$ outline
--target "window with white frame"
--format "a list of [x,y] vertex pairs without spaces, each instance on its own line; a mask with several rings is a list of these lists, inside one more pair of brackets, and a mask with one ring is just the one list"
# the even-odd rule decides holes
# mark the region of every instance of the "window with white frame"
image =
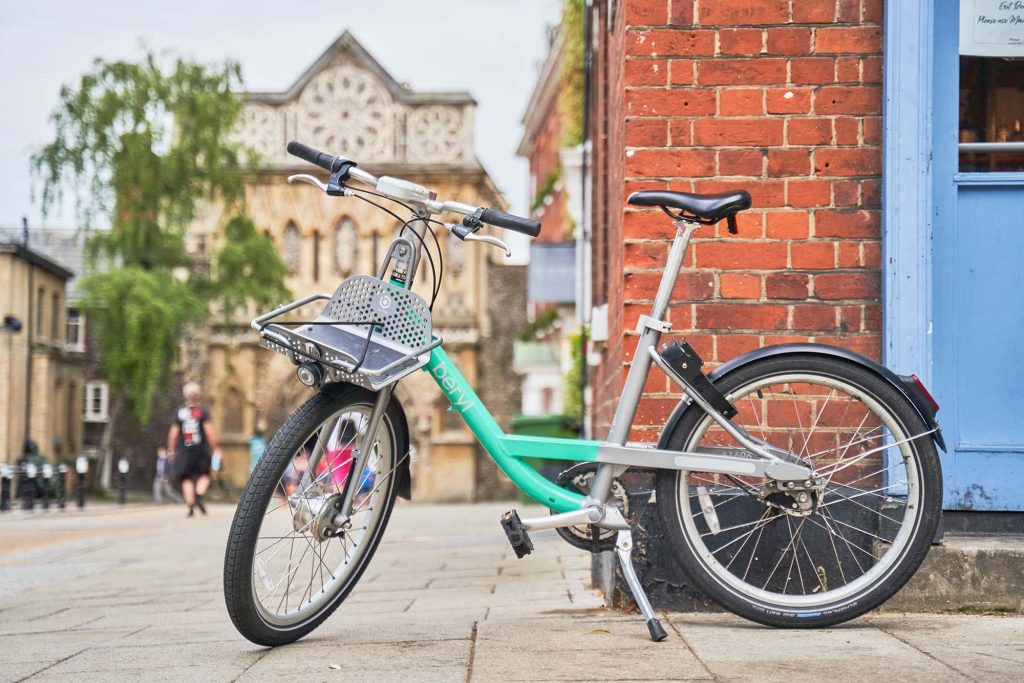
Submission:
[[101,381],[86,382],[83,397],[84,404],[83,419],[86,422],[106,422],[108,419],[108,387],[106,383]]
[[77,309],[73,308],[67,309],[66,326],[66,347],[68,351],[85,352],[85,317],[83,313]]

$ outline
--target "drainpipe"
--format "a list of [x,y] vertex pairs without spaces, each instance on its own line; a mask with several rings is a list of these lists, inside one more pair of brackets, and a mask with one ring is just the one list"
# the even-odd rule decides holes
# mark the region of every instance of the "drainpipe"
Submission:
[[[24,453],[24,445],[31,437],[31,410],[33,371],[33,351],[35,319],[34,289],[34,266],[30,260],[26,260],[28,267],[28,291],[27,338],[26,382],[25,401],[24,434],[20,451]],[[27,217],[22,216],[23,244],[27,251],[29,248],[29,230]]]
[[577,314],[580,322],[580,357],[581,361],[580,384],[581,409],[580,420],[580,436],[584,438],[589,436],[590,430],[587,421],[587,394],[588,378],[587,337],[584,333],[590,320],[590,307],[592,303],[590,282],[591,252],[591,208],[589,204],[590,179],[589,174],[590,133],[589,129],[590,119],[589,113],[591,96],[592,28],[592,14],[594,10],[591,0],[586,0],[584,7],[584,76],[583,99],[583,138],[581,154],[581,192],[582,204],[580,230],[577,253],[577,270],[582,286],[582,290]]

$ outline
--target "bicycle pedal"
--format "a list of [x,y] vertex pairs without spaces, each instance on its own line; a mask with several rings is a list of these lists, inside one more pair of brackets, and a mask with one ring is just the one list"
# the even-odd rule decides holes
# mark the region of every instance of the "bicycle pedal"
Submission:
[[511,510],[503,514],[500,523],[506,534],[510,543],[518,558],[522,558],[532,552],[534,546],[516,510]]

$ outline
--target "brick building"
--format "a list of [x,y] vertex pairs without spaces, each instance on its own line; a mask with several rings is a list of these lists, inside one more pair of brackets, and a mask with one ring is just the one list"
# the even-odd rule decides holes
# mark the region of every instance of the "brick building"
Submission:
[[[765,345],[810,340],[846,347],[923,378],[945,409],[938,415],[953,446],[944,458],[947,509],[1024,510],[1024,483],[1006,483],[1005,471],[1024,472],[1024,431],[1014,417],[1024,406],[1019,362],[1010,342],[1024,331],[1019,303],[1007,310],[991,296],[1024,295],[1017,262],[1024,247],[1024,227],[1018,207],[1024,196],[1024,70],[1020,66],[1020,28],[985,36],[980,12],[1004,11],[986,0],[884,2],[880,0],[632,0],[590,5],[588,138],[593,192],[589,215],[593,306],[607,306],[608,332],[591,375],[593,434],[601,439],[607,431],[635,345],[637,316],[649,312],[674,229],[663,213],[624,204],[630,191],[656,189],[707,192],[749,189],[754,207],[739,216],[739,235],[728,235],[725,224],[696,231],[668,315],[675,334],[684,335],[710,366]],[[631,438],[654,442],[680,397],[660,373],[653,372]],[[981,27],[957,40],[958,14]],[[1001,222],[1000,232],[977,229],[987,221]],[[992,377],[991,366],[1018,369]]]
[[560,26],[551,32],[549,50],[522,119],[523,132],[516,154],[528,160],[529,170],[528,201],[530,217],[542,222],[543,230],[530,244],[527,308],[530,325],[523,339],[516,341],[514,371],[522,377],[522,414],[527,415],[549,415],[579,410],[576,406],[567,406],[566,376],[572,365],[571,343],[580,326],[580,304],[587,285],[577,277],[578,265],[586,253],[577,248],[584,209],[581,176],[582,147],[568,135],[562,96],[567,73],[583,66],[574,62],[572,50],[567,47],[565,26]]

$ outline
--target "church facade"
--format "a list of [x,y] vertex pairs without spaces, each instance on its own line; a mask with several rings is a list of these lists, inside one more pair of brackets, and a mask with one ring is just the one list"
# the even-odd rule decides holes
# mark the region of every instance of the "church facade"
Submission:
[[[247,188],[247,210],[259,228],[274,240],[290,272],[285,282],[295,298],[321,292],[330,294],[345,277],[374,272],[401,224],[381,210],[355,199],[329,197],[304,184],[289,185],[286,178],[293,173],[319,173],[315,168],[285,153],[286,143],[294,138],[321,150],[351,158],[376,175],[397,176],[436,190],[439,196],[504,209],[507,202],[477,158],[473,146],[475,102],[466,92],[417,92],[394,80],[347,31],[316,60],[286,92],[246,92],[240,139],[260,154],[262,164]],[[446,339],[446,348],[503,425],[519,407],[519,390],[503,376],[512,363],[512,341],[525,320],[525,267],[506,265],[490,251],[450,238],[443,229],[437,234],[445,272],[433,314],[434,329]],[[186,377],[200,379],[211,417],[220,434],[226,474],[234,484],[242,485],[248,472],[248,441],[258,429],[269,439],[286,417],[312,393],[295,379],[294,368],[283,356],[261,349],[246,319],[232,325],[212,325],[186,345],[183,367]],[[499,474],[426,374],[416,373],[399,384],[396,394],[407,414],[414,448],[414,499],[435,501],[476,500],[502,490]],[[200,263],[217,249],[224,218],[213,206],[190,228],[188,246]],[[413,288],[430,300],[431,269],[424,257]]]

